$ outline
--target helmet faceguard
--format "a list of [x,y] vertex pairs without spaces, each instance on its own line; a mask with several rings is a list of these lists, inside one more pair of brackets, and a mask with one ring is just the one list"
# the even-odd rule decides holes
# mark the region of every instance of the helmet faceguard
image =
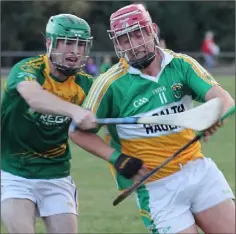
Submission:
[[[148,11],[146,11],[143,5],[139,4],[133,4],[120,9],[116,12],[111,15],[110,20],[110,30],[108,30],[110,38],[113,42],[116,53],[119,58],[125,58],[130,65],[134,67],[139,69],[144,68],[151,64],[154,59],[156,55],[156,47],[159,43],[158,37],[156,32],[154,31],[152,21]],[[138,32],[142,39],[138,45],[134,45],[132,42],[131,37],[132,32]],[[129,44],[129,48],[123,48],[118,39],[122,36],[128,37]],[[147,34],[149,39],[145,39],[145,37],[148,38],[143,34]],[[140,56],[140,50],[144,51]],[[149,50],[148,47],[154,48]]]
[[67,76],[74,75],[78,71],[86,64],[92,44],[91,30],[87,22],[80,18],[73,15],[67,14],[62,14],[54,16],[50,18],[46,28],[46,37],[51,41],[47,49],[47,54],[50,59],[57,70]]

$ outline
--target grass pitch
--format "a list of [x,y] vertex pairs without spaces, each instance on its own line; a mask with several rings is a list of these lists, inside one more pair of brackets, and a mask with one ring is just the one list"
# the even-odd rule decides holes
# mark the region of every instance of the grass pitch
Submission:
[[[79,191],[79,225],[80,233],[148,233],[143,224],[139,216],[137,208],[133,196],[132,196],[115,208],[112,206],[112,202],[117,194],[115,183],[105,162],[89,154],[72,143],[72,151],[73,155],[72,164],[72,175],[77,184]],[[234,192],[235,190],[235,122],[233,117],[232,119],[212,137],[208,143],[202,143],[204,153],[207,157],[211,157],[217,164],[224,174]],[[216,77],[217,81],[235,98],[235,77]],[[37,220],[37,233],[45,233],[44,227],[41,221]],[[1,233],[7,233],[2,224],[1,224]],[[3,89],[4,78],[1,82]],[[102,130],[99,134],[103,135]]]

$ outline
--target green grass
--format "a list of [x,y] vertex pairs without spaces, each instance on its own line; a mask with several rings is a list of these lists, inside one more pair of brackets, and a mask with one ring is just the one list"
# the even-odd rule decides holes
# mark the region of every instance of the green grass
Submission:
[[[148,233],[143,224],[138,214],[136,205],[133,196],[129,198],[117,207],[112,207],[112,200],[117,196],[116,186],[108,168],[107,164],[103,161],[87,153],[75,145],[72,145],[73,158],[72,162],[72,174],[77,184],[79,191],[79,209],[80,213],[79,222],[80,233]],[[233,190],[235,191],[235,123],[234,118],[231,118],[229,122],[214,135],[208,143],[203,143],[203,151],[205,155],[212,158],[223,172]],[[235,77],[219,77],[217,79],[226,90],[235,98]],[[40,219],[37,223],[37,232],[42,233],[46,232]],[[5,233],[3,227],[1,227],[1,233]]]

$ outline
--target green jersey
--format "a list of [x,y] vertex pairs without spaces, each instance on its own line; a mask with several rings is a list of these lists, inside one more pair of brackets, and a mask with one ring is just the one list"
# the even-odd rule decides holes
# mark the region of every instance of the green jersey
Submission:
[[[84,107],[90,109],[96,114],[97,118],[141,117],[145,116],[164,115],[172,114],[182,112],[192,108],[192,100],[204,102],[206,94],[211,87],[217,83],[210,74],[193,59],[186,55],[178,54],[168,50],[160,50],[162,58],[161,70],[157,77],[145,75],[141,71],[131,67],[122,58],[120,62],[96,79],[84,103]],[[162,125],[146,124],[130,125],[109,125],[108,130],[110,137],[109,142],[115,149],[128,155],[142,159],[149,168],[151,170],[162,163],[165,159],[172,155],[180,148],[194,137],[194,133],[192,130],[170,125]],[[150,181],[158,179],[169,175],[179,170],[179,165],[185,163],[198,157],[202,157],[200,142],[196,142],[152,177]],[[131,185],[132,181],[127,180],[113,170],[120,188],[126,188]]]
[[36,81],[46,90],[69,102],[79,105],[81,105],[87,94],[92,84],[92,77],[82,72],[80,72],[64,81],[59,80],[50,73],[49,62],[46,55],[39,56],[25,59],[16,64],[12,69],[7,80],[2,100],[1,111],[1,125],[2,123],[1,134],[2,138],[1,145],[1,166],[2,170],[21,177],[41,179],[59,178],[68,176],[70,172],[70,163],[71,155],[68,143],[68,128],[71,121],[69,117],[38,113],[30,107],[18,92],[16,88],[19,83],[23,81]]

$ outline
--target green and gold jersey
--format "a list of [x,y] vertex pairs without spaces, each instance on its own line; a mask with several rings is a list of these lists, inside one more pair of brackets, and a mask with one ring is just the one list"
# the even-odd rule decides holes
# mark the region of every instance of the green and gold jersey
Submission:
[[79,105],[81,105],[89,91],[93,81],[92,77],[82,72],[80,72],[64,81],[60,81],[50,73],[49,62],[46,55],[41,55],[36,57],[25,59],[16,64],[12,69],[6,83],[1,106],[1,134],[2,138],[1,145],[1,168],[5,171],[22,177],[43,179],[58,178],[68,176],[70,172],[70,163],[71,155],[68,143],[68,127],[71,121],[69,117],[38,113],[28,105],[18,92],[16,88],[20,81],[37,81],[46,90],[69,102]]
[[[193,107],[192,100],[196,100],[201,102],[205,102],[205,95],[211,87],[217,83],[210,74],[193,59],[187,55],[175,53],[168,50],[161,50],[162,59],[161,70],[157,77],[145,75],[139,70],[128,66],[123,59],[106,72],[97,78],[84,102],[83,106],[90,109],[96,114],[97,118],[139,117],[146,116],[165,115],[177,113],[185,111]],[[137,125],[109,125],[108,130],[110,137],[109,141],[112,147],[128,155],[142,159],[149,169],[153,169],[173,154],[185,144],[193,138],[195,134],[192,130],[181,127],[166,125],[139,124]],[[179,170],[180,164],[184,164],[193,159],[199,157],[203,157],[201,150],[200,142],[196,142],[178,156],[151,178],[151,181],[167,176]],[[117,180],[119,188],[127,188],[133,182],[124,178],[113,170],[113,173]]]

